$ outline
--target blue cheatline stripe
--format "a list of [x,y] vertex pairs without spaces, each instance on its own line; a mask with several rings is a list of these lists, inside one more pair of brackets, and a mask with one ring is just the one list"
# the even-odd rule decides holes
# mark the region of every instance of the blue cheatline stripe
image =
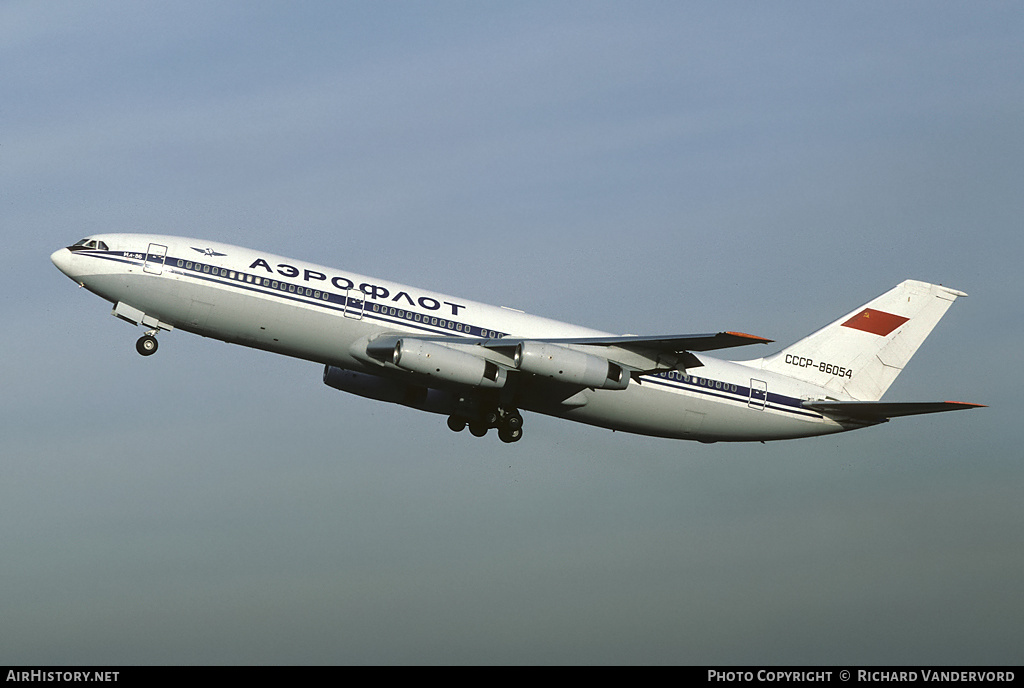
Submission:
[[[493,339],[505,337],[507,333],[476,325],[466,324],[451,318],[444,318],[379,303],[345,296],[322,289],[317,289],[279,279],[207,264],[192,260],[168,256],[162,267],[166,272],[221,286],[229,286],[256,294],[273,297],[342,314],[357,308],[362,303],[362,315],[358,319],[402,326],[430,334],[459,337]],[[114,262],[142,267],[145,261],[126,257],[123,251],[82,251],[90,256]],[[263,284],[257,284],[220,275],[177,266],[178,261],[209,268],[217,271],[226,270],[242,276],[261,280]],[[293,286],[300,291],[321,292],[327,299],[272,288],[269,282],[276,282],[288,286]],[[435,318],[439,321],[463,326],[461,330],[422,322],[424,318]],[[414,319],[417,314],[421,317],[420,322]],[[395,314],[389,313],[393,307]]]
[[[440,321],[462,325],[462,330],[451,329],[414,320],[415,315],[432,318],[437,317],[375,302],[367,306],[366,301],[273,278],[174,257],[167,257],[163,266],[164,271],[221,286],[229,286],[256,294],[271,296],[307,306],[314,306],[333,313],[344,314],[346,310],[355,308],[362,302],[362,319],[392,325],[399,325],[426,333],[451,337],[477,337],[491,339],[506,337],[506,333],[474,325],[463,324],[450,318],[436,318]],[[672,389],[728,401],[747,407],[751,391],[749,387],[722,382],[722,389],[700,384],[694,380],[707,380],[713,384],[718,381],[689,375],[683,380],[670,379],[667,373],[643,376],[644,382]],[[327,296],[326,300],[273,288],[264,284],[257,284],[197,270],[176,266],[178,260],[219,271],[223,270],[266,282],[274,281],[303,290],[317,291]],[[765,402],[765,408],[817,420],[823,417],[803,408],[800,399],[769,392]],[[144,260],[127,258],[122,252],[81,251],[91,256],[118,263],[143,266]],[[395,314],[389,313],[393,307]]]
[[[644,383],[649,383],[679,391],[684,391],[708,397],[730,401],[746,407],[750,399],[750,387],[728,383],[720,383],[729,390],[719,389],[694,382],[695,379],[707,380],[712,383],[721,382],[707,378],[700,378],[696,376],[686,376],[690,379],[679,380],[662,377],[668,373],[664,373],[657,375],[643,377]],[[808,411],[803,407],[800,399],[775,393],[768,393],[765,408],[811,419],[821,419],[823,415]]]

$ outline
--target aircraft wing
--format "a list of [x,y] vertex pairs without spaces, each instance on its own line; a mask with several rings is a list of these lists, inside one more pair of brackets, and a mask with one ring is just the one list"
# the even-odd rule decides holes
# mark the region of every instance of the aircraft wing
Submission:
[[535,343],[563,347],[597,356],[619,364],[630,371],[632,376],[638,380],[640,375],[672,369],[684,370],[703,366],[702,362],[691,352],[702,352],[755,344],[766,344],[773,340],[737,332],[720,332],[707,334],[636,336],[632,335],[620,336],[572,338],[541,338],[537,339],[508,337],[483,343],[485,347],[497,351],[511,352],[521,345],[531,345]]
[[937,402],[892,402],[870,401],[804,401],[802,405],[825,415],[858,421],[871,422],[884,422],[891,418],[904,416],[942,412],[984,407],[984,405],[962,402],[949,401]]
[[774,340],[737,332],[718,332],[720,333],[656,336],[621,336],[586,338],[519,338],[509,337],[498,340],[489,340],[483,345],[489,348],[514,348],[524,341],[535,341],[554,344],[573,346],[616,347],[627,350],[677,354],[682,352],[707,351],[763,343],[770,343]]
[[736,332],[720,332],[709,334],[659,336],[624,336],[561,338],[530,338],[508,337],[492,339],[405,335],[396,333],[383,334],[356,345],[360,353],[382,364],[392,363],[398,367],[454,382],[467,381],[472,386],[485,385],[502,386],[506,373],[531,373],[574,385],[624,390],[630,380],[652,372],[700,367],[704,364],[692,353],[767,342],[772,340]]

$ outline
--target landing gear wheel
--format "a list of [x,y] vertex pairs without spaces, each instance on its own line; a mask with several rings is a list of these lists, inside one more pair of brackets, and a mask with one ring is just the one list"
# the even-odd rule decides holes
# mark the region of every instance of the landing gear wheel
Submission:
[[466,428],[467,422],[466,420],[453,415],[448,417],[447,424],[450,429],[455,432],[460,432]]
[[155,353],[158,348],[158,343],[155,337],[151,335],[145,335],[137,341],[136,346],[138,353],[144,356],[149,356]]
[[521,427],[516,427],[506,426],[499,429],[498,434],[500,441],[507,443],[514,443],[521,439],[523,435],[523,431]]
[[487,433],[489,429],[489,425],[480,421],[471,421],[469,424],[470,433],[476,437],[484,437]]
[[519,441],[523,435],[523,417],[515,410],[513,409],[505,414],[499,425],[499,439],[504,442],[511,443]]

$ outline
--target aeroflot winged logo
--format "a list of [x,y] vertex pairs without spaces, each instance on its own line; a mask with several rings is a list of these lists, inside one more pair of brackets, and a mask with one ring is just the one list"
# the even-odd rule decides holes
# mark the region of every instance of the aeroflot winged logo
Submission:
[[217,252],[209,248],[202,249],[204,248],[190,247],[194,250],[206,256],[224,256],[227,254]]
[[842,324],[843,327],[847,327],[882,336],[886,336],[909,320],[905,317],[869,308],[866,308]]

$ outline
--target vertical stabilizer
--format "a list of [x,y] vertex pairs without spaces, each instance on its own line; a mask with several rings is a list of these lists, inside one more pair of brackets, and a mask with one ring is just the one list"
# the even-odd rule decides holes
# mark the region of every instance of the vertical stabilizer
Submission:
[[956,298],[967,294],[941,286],[908,279],[893,289],[784,350],[761,361],[762,368],[817,385],[857,400],[879,400]]

